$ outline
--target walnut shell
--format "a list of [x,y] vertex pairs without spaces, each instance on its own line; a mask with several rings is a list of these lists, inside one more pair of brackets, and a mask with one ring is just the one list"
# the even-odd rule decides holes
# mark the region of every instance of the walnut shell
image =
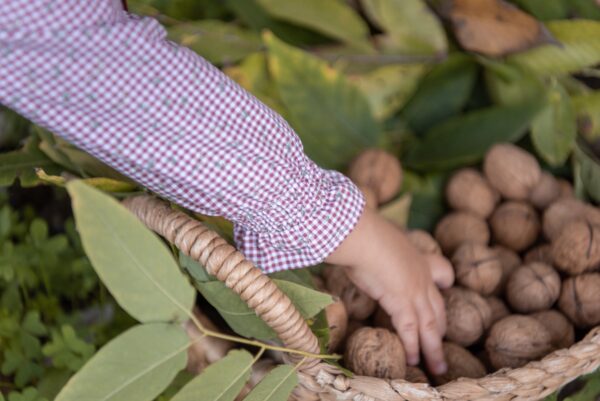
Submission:
[[441,219],[437,225],[435,231],[434,236],[437,241],[446,255],[450,255],[463,243],[468,242],[472,242],[486,245],[489,241],[490,235],[489,229],[485,221],[481,218],[473,214],[465,212],[453,212]]
[[506,297],[509,304],[513,309],[519,312],[527,313],[539,311],[550,308],[559,297],[561,288],[561,282],[560,277],[553,267],[540,262],[533,262],[519,268],[513,272],[508,281],[506,291]]
[[449,342],[443,342],[443,350],[448,369],[446,373],[442,375],[434,375],[433,380],[436,385],[441,385],[462,377],[473,378],[479,378],[485,376],[487,372],[484,366],[471,352],[459,345]]
[[427,377],[424,372],[420,368],[413,366],[407,366],[406,371],[405,380],[412,383],[429,383],[429,381]]
[[565,226],[575,221],[586,221],[595,225],[600,225],[600,211],[596,208],[586,204],[575,198],[561,198],[549,206],[544,213],[543,218],[543,231],[546,238],[553,240],[560,235]]
[[326,286],[330,294],[340,298],[344,304],[348,313],[349,317],[360,320],[368,318],[374,311],[376,307],[376,301],[371,298],[364,292],[354,285],[347,275],[344,267],[338,266],[330,266],[324,270],[323,277],[325,278]]
[[491,310],[489,305],[484,298],[474,291],[458,287],[454,287],[443,291],[443,296],[445,301],[447,321],[447,325],[446,338],[451,341],[463,346],[468,346],[479,340],[485,331],[491,325]]
[[536,240],[540,231],[540,222],[537,213],[533,207],[523,202],[509,201],[500,205],[491,216],[490,223],[494,239],[498,243],[516,251],[521,251],[532,245]]
[[425,254],[442,254],[441,249],[439,245],[433,237],[427,232],[423,230],[418,229],[414,229],[407,232],[407,237],[412,244],[420,251]]
[[515,269],[521,266],[521,259],[517,253],[503,246],[497,245],[491,249],[496,252],[501,264],[502,270],[502,277],[499,284],[494,293],[496,295],[503,293],[507,282],[509,277]]
[[406,359],[403,345],[399,337],[390,331],[382,328],[375,328],[365,327],[356,331],[347,341],[344,359],[348,368],[358,375],[362,375],[390,379],[404,379],[406,371]]
[[485,298],[489,305],[491,310],[491,325],[498,321],[510,314],[509,310],[505,303],[499,298],[495,296],[490,296]]
[[524,256],[524,263],[539,262],[544,263],[548,265],[554,265],[552,254],[552,246],[549,244],[543,244],[536,246],[528,251]]
[[538,359],[550,352],[552,348],[551,341],[551,336],[545,326],[533,317],[520,315],[510,315],[499,321],[494,324],[486,341],[485,347],[491,363],[494,368],[498,369],[506,367],[513,368],[521,367],[530,361]]
[[328,350],[331,352],[335,351],[343,341],[346,335],[348,320],[348,314],[344,304],[340,299],[336,299],[334,302],[326,307],[325,311],[329,329],[329,339]]
[[538,209],[542,210],[544,209],[561,196],[561,188],[557,179],[547,172],[542,172],[541,178],[537,185],[533,189],[530,195],[529,201]]
[[538,184],[541,178],[541,170],[538,162],[532,155],[517,146],[510,144],[497,144],[492,147],[485,156],[483,169],[488,180],[492,187],[499,191],[502,196],[508,199],[517,200],[524,200],[528,199],[532,191]]
[[586,328],[600,324],[600,273],[588,273],[577,276],[568,278],[563,283],[561,293],[558,304],[560,309],[577,327]]
[[400,191],[402,180],[402,169],[400,163],[396,157],[380,149],[369,149],[360,153],[351,163],[348,174],[349,178],[359,186],[371,188],[374,192],[377,198],[379,203],[384,203],[392,199]]
[[556,237],[552,244],[552,257],[555,264],[558,269],[568,274],[575,275],[597,268],[600,263],[600,228],[587,222],[579,221],[575,221],[565,226],[561,234]]
[[556,310],[546,310],[548,311],[543,311],[530,315],[543,324],[549,332],[551,336],[551,342],[554,349],[561,349],[569,347],[575,342],[575,333],[574,328],[570,321],[560,312]]
[[[195,374],[199,374],[209,365],[221,359],[234,347],[234,343],[223,339],[206,336],[201,333],[191,319],[184,324],[185,332],[192,342],[187,352],[188,356],[186,370],[191,373]],[[209,318],[196,307],[193,308],[193,315],[207,330],[218,331],[218,329]]]
[[489,295],[496,289],[502,277],[502,266],[496,252],[485,245],[469,242],[463,244],[457,249],[452,258],[452,262],[454,266],[456,274],[456,279],[458,283],[483,295]]
[[452,208],[462,211],[470,212],[485,219],[491,214],[499,200],[499,195],[497,191],[491,187],[483,175],[474,169],[466,168],[455,173],[449,181],[446,187],[446,197],[449,204]]

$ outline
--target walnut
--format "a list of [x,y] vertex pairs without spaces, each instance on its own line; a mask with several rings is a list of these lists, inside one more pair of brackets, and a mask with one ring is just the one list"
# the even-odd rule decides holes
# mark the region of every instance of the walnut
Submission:
[[491,187],[482,174],[475,170],[470,168],[466,168],[459,171],[453,175],[446,187],[446,197],[449,204],[453,209],[472,213],[486,219],[492,212],[496,204],[499,200],[499,195],[497,191]]
[[486,375],[486,370],[484,366],[471,352],[459,345],[449,342],[443,342],[443,350],[448,369],[446,373],[442,375],[436,375],[432,377],[436,385],[441,385],[462,377],[473,378],[479,378]]
[[502,270],[502,277],[498,286],[493,293],[497,295],[503,293],[507,282],[510,275],[516,268],[520,267],[521,263],[521,259],[517,253],[505,247],[499,245],[495,245],[492,249],[496,252],[501,264]]
[[517,146],[510,144],[497,144],[492,147],[485,156],[483,169],[490,184],[505,198],[515,200],[524,200],[528,199],[532,191],[538,184],[541,178],[541,170],[538,162],[533,156]]
[[365,203],[366,207],[375,210],[379,207],[378,206],[379,202],[376,194],[374,190],[369,187],[362,186],[358,186],[358,187],[361,191],[365,199]]
[[336,298],[335,302],[329,305],[325,309],[325,311],[329,329],[329,339],[328,350],[331,352],[335,351],[343,341],[345,337],[348,323],[348,315],[344,303],[340,300]]
[[481,218],[473,214],[465,212],[453,212],[442,218],[436,227],[434,236],[445,254],[450,255],[463,243],[468,242],[473,242],[486,245],[489,241],[490,235],[489,229],[485,221]]
[[561,284],[560,277],[553,267],[540,262],[533,262],[519,268],[513,272],[508,281],[506,291],[506,297],[509,304],[515,311],[526,313],[539,311],[550,308],[558,298],[560,294]]
[[385,328],[391,331],[396,331],[392,323],[390,315],[380,306],[378,306],[375,313],[373,317],[373,323],[375,327]]
[[427,377],[423,371],[420,368],[412,366],[407,366],[405,378],[406,381],[413,383],[429,383],[429,381]]
[[568,181],[564,179],[557,179],[558,185],[559,183],[560,193],[559,198],[575,198],[574,191],[572,184]]
[[566,279],[563,283],[561,293],[558,304],[560,309],[577,327],[586,328],[600,324],[600,273],[588,273]]
[[557,179],[547,172],[543,172],[540,180],[531,192],[529,200],[536,208],[543,210],[553,202],[561,197],[561,188]]
[[[208,365],[221,359],[234,347],[233,343],[229,341],[213,337],[205,336],[201,333],[191,319],[184,324],[184,328],[191,342],[187,353],[188,359],[186,370],[191,373],[196,374],[200,374]],[[214,331],[218,331],[218,329],[209,318],[202,313],[196,306],[192,312],[196,319],[201,323],[204,328]]]
[[324,270],[323,275],[325,279],[327,289],[331,294],[340,298],[345,306],[349,316],[352,318],[360,320],[368,318],[374,311],[376,307],[376,301],[371,298],[365,293],[353,284],[345,272],[344,267],[338,266],[330,266]]
[[495,241],[507,247],[516,251],[522,251],[534,243],[539,235],[540,227],[540,222],[536,211],[528,204],[523,202],[509,201],[500,205],[494,212],[490,220],[490,224]]
[[390,379],[404,379],[406,371],[406,360],[405,353],[402,342],[398,336],[390,331],[382,328],[376,328],[364,327],[353,333],[347,342],[344,359],[348,368],[359,375]]
[[499,298],[495,296],[490,296],[485,298],[489,305],[491,310],[491,325],[498,321],[510,314],[510,312],[505,303]]
[[456,273],[456,278],[458,283],[483,295],[489,295],[496,289],[502,277],[502,266],[496,252],[484,245],[468,242],[460,246],[453,255],[452,260]]
[[600,263],[600,228],[587,222],[581,221],[574,221],[564,227],[561,234],[556,237],[552,244],[552,257],[555,264],[558,269],[568,274],[575,275],[597,268]]
[[511,315],[502,319],[494,324],[486,341],[485,347],[491,363],[494,368],[498,369],[506,367],[513,368],[518,368],[533,360],[539,359],[551,351],[552,347],[550,334],[544,325],[534,318],[529,316],[519,315]]
[[360,153],[353,161],[350,166],[348,174],[351,180],[361,187],[367,187],[373,190],[379,203],[384,203],[392,199],[400,191],[402,180],[402,169],[400,163],[396,157],[380,149],[369,149]]
[[575,342],[575,333],[573,325],[571,323],[563,314],[556,310],[546,310],[548,311],[543,311],[530,315],[543,324],[549,332],[551,336],[551,342],[554,349],[561,349],[570,347]]
[[600,225],[600,211],[595,207],[586,204],[574,198],[561,198],[549,206],[544,213],[543,220],[543,231],[546,238],[553,240],[560,235],[565,226],[575,221],[586,221],[595,225]]
[[407,237],[412,244],[421,252],[427,254],[442,254],[441,249],[439,245],[433,237],[427,232],[423,230],[418,229],[414,229],[407,232]]
[[451,341],[466,347],[476,342],[480,338],[491,323],[491,310],[489,305],[484,298],[474,291],[458,287],[454,287],[443,291],[446,308],[447,324],[446,338]]
[[554,263],[552,255],[552,248],[550,244],[541,244],[529,250],[524,256],[524,262],[527,263],[536,262],[540,262],[544,263],[548,265],[553,265]]

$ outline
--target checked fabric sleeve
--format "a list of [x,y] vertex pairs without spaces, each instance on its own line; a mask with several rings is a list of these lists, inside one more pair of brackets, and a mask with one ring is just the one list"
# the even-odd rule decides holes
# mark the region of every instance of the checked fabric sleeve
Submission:
[[353,229],[364,207],[364,200],[358,189],[341,173],[321,169],[304,154],[300,139],[282,118],[193,51],[168,41],[163,27],[155,19],[131,15],[124,11],[119,0],[0,0],[0,102],[62,137],[163,197],[198,213],[223,216],[234,222],[236,243],[246,257],[268,272],[316,264],[324,260]]

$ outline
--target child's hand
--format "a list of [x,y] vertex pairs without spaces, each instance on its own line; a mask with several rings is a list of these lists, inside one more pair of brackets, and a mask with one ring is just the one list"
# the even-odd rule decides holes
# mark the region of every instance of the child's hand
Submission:
[[445,373],[446,368],[442,348],[442,339],[446,328],[445,305],[436,284],[441,288],[446,288],[452,285],[454,277],[452,268],[448,260],[438,255],[423,255],[410,242],[402,231],[370,209],[366,208],[354,230],[327,259],[327,262],[348,267],[348,275],[357,286],[379,302],[391,317],[392,322],[404,344],[406,350],[408,363],[415,366],[419,361],[419,349],[423,351],[429,370],[435,374]]

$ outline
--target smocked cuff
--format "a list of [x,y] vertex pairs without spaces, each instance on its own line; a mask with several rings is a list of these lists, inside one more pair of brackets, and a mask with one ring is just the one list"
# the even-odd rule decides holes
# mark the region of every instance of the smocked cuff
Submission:
[[356,226],[365,206],[365,200],[360,190],[345,176],[335,171],[324,170],[319,190],[311,197],[310,204],[302,205],[301,217],[285,230],[279,231],[257,232],[249,230],[239,225],[234,226],[234,238],[239,250],[258,267],[267,273],[316,265],[322,262],[337,248]]

